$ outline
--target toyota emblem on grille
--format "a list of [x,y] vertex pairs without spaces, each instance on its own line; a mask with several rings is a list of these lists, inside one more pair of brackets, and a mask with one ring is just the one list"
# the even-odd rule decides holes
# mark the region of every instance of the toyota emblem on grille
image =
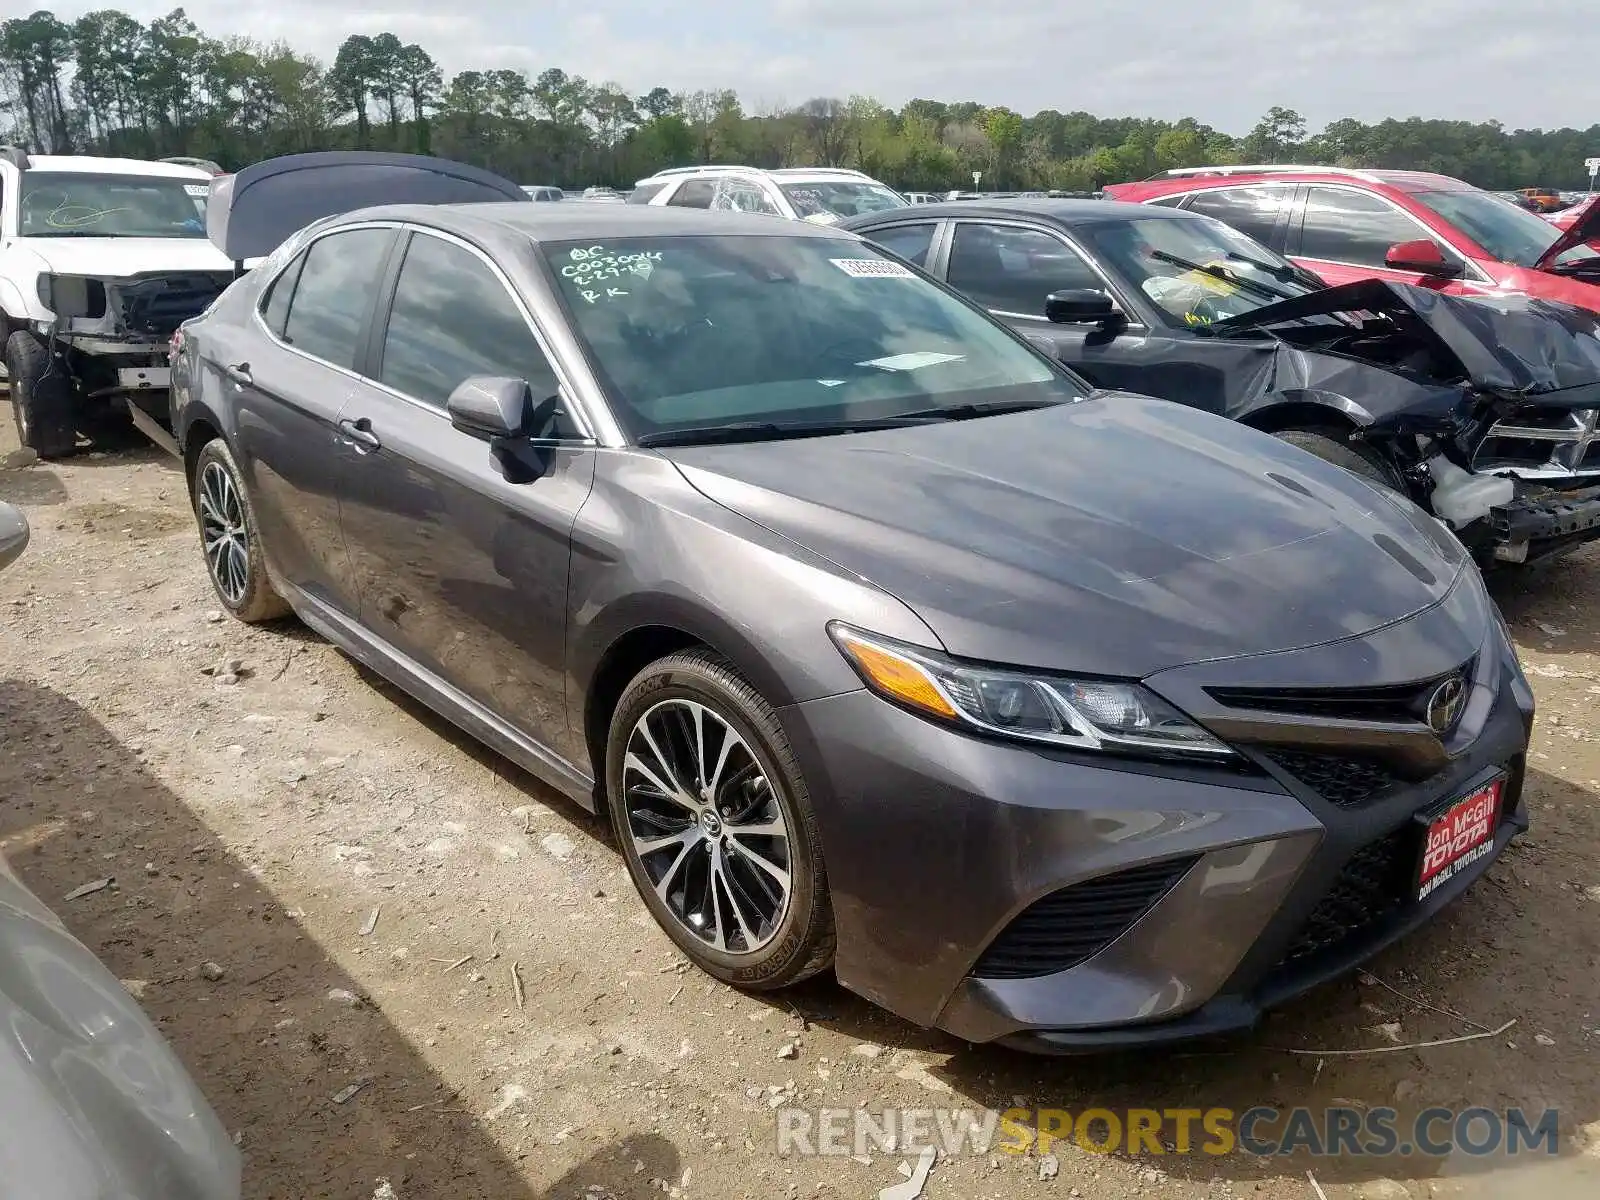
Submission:
[[1467,689],[1463,679],[1459,674],[1445,680],[1436,687],[1428,698],[1425,711],[1428,725],[1439,734],[1447,734],[1455,725],[1460,716],[1465,703]]

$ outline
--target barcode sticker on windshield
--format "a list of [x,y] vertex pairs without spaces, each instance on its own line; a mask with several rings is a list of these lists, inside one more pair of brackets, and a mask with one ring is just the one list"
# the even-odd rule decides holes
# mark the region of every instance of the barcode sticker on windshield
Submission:
[[191,197],[207,196],[210,190],[210,184],[191,184],[183,186],[185,191]]
[[901,264],[886,260],[874,259],[831,259],[832,264],[848,275],[855,278],[915,278],[914,273],[908,268]]

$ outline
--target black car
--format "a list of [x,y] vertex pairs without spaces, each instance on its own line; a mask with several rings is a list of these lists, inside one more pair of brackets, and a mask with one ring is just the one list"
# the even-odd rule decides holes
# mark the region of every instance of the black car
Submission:
[[[1470,299],[1377,279],[1334,288],[1221,222],[1184,211],[1106,201],[1017,201],[928,206],[849,219],[841,223],[965,293],[1101,387],[1144,393],[1215,412],[1276,435],[1413,499],[1438,516],[1485,562],[1530,562],[1600,537],[1600,317],[1579,308],[1517,296]],[[1572,441],[1574,412],[1589,432]]]
[[[216,596],[238,620],[261,621],[287,612],[589,809],[606,812],[642,902],[683,952],[718,979],[749,988],[779,988],[832,966],[841,982],[907,1018],[969,1038],[1059,1051],[1249,1027],[1261,1010],[1353,966],[1459,897],[1528,821],[1522,783],[1533,699],[1477,570],[1454,537],[1411,505],[1268,435],[1156,399],[1103,393],[964,299],[851,233],[753,213],[521,202],[366,207],[301,229],[184,330],[173,357],[176,431]],[[269,164],[242,172],[213,228],[232,259],[266,248],[281,217]],[[317,177],[305,172],[296,194],[310,206]]]

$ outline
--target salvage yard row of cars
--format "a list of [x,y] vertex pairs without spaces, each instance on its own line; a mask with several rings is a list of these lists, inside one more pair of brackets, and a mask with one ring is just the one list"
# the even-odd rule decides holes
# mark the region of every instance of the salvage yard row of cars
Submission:
[[[199,233],[188,178],[143,165],[3,159],[8,364],[20,431],[41,454],[70,452],[86,403],[116,396],[185,465],[206,568],[222,605],[246,623],[290,614],[611,825],[644,904],[685,955],[718,980],[768,990],[832,969],[843,984],[907,1019],[974,1041],[1058,1054],[1249,1029],[1264,1010],[1351,968],[1456,900],[1528,821],[1523,784],[1534,699],[1475,560],[1519,562],[1569,549],[1600,531],[1591,447],[1600,381],[1594,310],[1519,294],[1460,296],[1400,279],[1336,285],[1223,222],[1181,206],[1038,200],[915,206],[854,172],[680,171],[631,204],[537,204],[523,188],[474,167],[415,156],[338,153],[274,159],[210,182]],[[1565,234],[1576,256],[1526,268],[1583,289],[1583,224]],[[161,269],[123,267],[160,245],[194,257]],[[1287,174],[1293,229],[1307,228],[1299,176]]]

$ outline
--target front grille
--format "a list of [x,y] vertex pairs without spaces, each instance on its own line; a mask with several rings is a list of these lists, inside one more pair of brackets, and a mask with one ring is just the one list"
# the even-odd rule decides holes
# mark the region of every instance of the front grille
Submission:
[[1494,423],[1474,454],[1472,466],[1477,473],[1508,472],[1525,479],[1567,479],[1589,475],[1600,476],[1600,410],[1544,409],[1534,408],[1520,411],[1511,418]]
[[975,977],[993,979],[1031,978],[1056,973],[1081,964],[1115,940],[1168,892],[1199,859],[1193,856],[1145,865],[1078,883],[1047,895],[1020,913],[990,945],[971,972]]
[[1344,810],[1362,807],[1384,796],[1407,782],[1374,761],[1340,755],[1271,748],[1263,753],[1269,760],[1329,803]]
[[1475,658],[1450,672],[1420,681],[1367,687],[1325,688],[1207,687],[1206,692],[1219,702],[1234,708],[1344,721],[1403,723],[1425,722],[1428,701],[1439,684],[1455,676],[1470,682],[1476,662]]
[[202,313],[230,283],[230,277],[223,274],[192,273],[153,276],[117,286],[117,300],[123,330],[138,335],[168,337],[185,321]]
[[1284,966],[1335,947],[1367,931],[1403,907],[1409,899],[1417,849],[1414,828],[1406,825],[1356,851],[1312,913],[1285,955]]

